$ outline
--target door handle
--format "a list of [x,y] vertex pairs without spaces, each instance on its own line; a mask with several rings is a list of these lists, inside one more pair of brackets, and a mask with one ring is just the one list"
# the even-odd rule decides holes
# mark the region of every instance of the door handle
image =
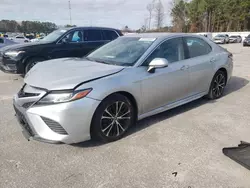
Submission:
[[217,60],[215,58],[211,58],[210,61],[212,63],[213,63]]
[[184,71],[185,70],[189,69],[189,65],[185,65],[183,66],[182,66],[180,70]]

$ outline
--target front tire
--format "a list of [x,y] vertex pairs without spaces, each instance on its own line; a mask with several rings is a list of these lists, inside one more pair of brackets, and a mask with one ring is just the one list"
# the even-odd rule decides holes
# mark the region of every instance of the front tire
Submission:
[[213,78],[213,79],[210,86],[209,92],[207,96],[208,98],[212,100],[220,98],[223,96],[224,89],[226,85],[227,80],[225,72],[219,70],[215,75]]
[[28,60],[25,67],[25,72],[23,73],[27,74],[30,69],[36,64],[39,62],[40,62],[45,60],[42,58],[32,58]]
[[120,139],[126,134],[129,129],[135,122],[135,118],[136,116],[134,107],[130,100],[126,97],[120,94],[114,94],[104,99],[104,100],[98,107],[93,117],[91,125],[91,138],[94,140],[104,142],[112,142]]

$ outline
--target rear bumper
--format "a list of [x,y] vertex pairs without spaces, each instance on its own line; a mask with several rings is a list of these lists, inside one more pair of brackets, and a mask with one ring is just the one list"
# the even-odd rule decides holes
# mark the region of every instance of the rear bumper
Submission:
[[226,43],[222,40],[215,40],[214,42],[217,44],[223,44]]

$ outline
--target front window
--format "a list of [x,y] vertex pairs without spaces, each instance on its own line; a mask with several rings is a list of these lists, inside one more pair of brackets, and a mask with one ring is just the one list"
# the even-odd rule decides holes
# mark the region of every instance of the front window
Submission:
[[67,30],[57,30],[53,32],[48,35],[42,39],[42,41],[49,42],[53,42],[60,38],[66,31],[67,33]]
[[138,60],[146,51],[153,43],[156,39],[155,38],[151,38],[129,37],[121,37],[107,44],[93,52],[91,54],[87,56],[87,59],[99,62],[124,66],[133,66]]
[[144,66],[148,66],[151,61],[156,58],[165,58],[170,63],[172,63],[186,59],[185,58],[184,51],[183,42],[182,38],[173,38],[175,39],[170,39],[163,43],[155,49],[155,50],[147,59],[142,65]]

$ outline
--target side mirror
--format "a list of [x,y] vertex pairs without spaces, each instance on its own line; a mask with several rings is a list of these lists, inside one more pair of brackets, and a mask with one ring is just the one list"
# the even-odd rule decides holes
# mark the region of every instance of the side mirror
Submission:
[[69,43],[69,39],[67,38],[63,38],[62,41],[63,44],[65,44]]
[[169,64],[167,59],[163,58],[156,58],[154,59],[150,62],[147,72],[148,71],[150,73],[154,73],[155,71],[155,69],[168,67],[168,63]]

